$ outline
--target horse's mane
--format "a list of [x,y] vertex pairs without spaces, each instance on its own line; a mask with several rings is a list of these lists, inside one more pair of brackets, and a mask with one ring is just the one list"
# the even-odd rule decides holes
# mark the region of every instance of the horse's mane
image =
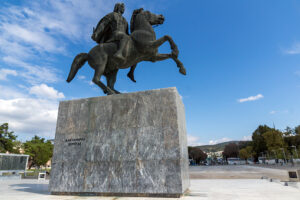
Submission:
[[144,10],[145,9],[142,8],[134,10],[131,18],[130,25],[130,31],[132,34],[134,25],[136,17],[136,16]]

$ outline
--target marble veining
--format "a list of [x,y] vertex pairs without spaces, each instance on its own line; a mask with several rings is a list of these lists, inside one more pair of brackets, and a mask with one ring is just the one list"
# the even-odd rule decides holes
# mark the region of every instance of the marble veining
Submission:
[[60,102],[58,116],[52,163],[52,168],[50,184],[50,191],[54,194],[85,194],[113,194],[162,195],[180,195],[189,188],[187,141],[184,106],[176,88],[167,88],[140,92],[66,101]]

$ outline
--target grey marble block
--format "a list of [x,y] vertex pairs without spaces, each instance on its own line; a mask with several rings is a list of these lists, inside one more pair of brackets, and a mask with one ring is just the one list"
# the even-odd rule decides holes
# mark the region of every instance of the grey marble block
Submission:
[[108,195],[133,196],[157,196],[174,197],[179,196],[185,192],[189,186],[187,142],[184,106],[176,88],[162,89],[92,98],[64,101],[60,102],[56,130],[50,185],[51,194]]

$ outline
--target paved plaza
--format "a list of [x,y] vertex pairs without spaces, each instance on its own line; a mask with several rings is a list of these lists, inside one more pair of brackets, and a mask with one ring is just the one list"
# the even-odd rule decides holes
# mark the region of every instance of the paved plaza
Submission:
[[[248,200],[252,199],[259,200],[300,200],[300,188],[293,186],[284,186],[283,184],[275,182],[269,182],[268,180],[254,179],[205,179],[201,180],[193,179],[191,181],[190,193],[180,199],[185,200],[205,200],[209,199],[216,200],[239,200],[243,199]],[[3,200],[71,200],[88,199],[117,200],[117,199],[124,200],[143,200],[141,199],[150,200],[155,200],[166,199],[164,198],[154,198],[112,197],[101,197],[95,196],[91,197],[73,196],[60,196],[50,195],[48,191],[48,181],[26,180],[13,180],[9,181],[0,181],[0,199]],[[171,200],[175,198],[167,198]]]
[[194,166],[190,167],[189,171],[191,180],[192,179],[259,179],[264,176],[264,177],[268,177],[278,179],[282,181],[288,181],[288,177],[287,170],[285,169],[278,169],[267,167],[259,167],[259,165],[220,165],[218,166]]
[[[201,166],[190,168],[191,181],[190,192],[181,198],[183,200],[205,200],[209,199],[214,200],[248,200],[252,199],[259,200],[300,200],[300,185],[295,183],[289,183],[289,186],[285,186],[284,183],[278,180],[271,182],[266,179],[260,179],[259,176],[268,174],[273,176],[281,172],[280,176],[284,176],[285,170],[278,171],[278,170],[248,166]],[[48,188],[49,181],[40,181],[31,179],[23,179],[21,180],[4,180],[0,181],[0,200],[59,200],[99,199],[104,200],[143,200],[155,200],[166,199],[164,198],[150,198],[116,197],[106,197],[90,196],[86,197],[80,196],[59,196],[49,195]],[[247,173],[251,179],[245,179]],[[196,177],[196,175],[202,177],[201,179]],[[211,177],[215,173],[214,178]],[[171,200],[175,198],[167,198]]]

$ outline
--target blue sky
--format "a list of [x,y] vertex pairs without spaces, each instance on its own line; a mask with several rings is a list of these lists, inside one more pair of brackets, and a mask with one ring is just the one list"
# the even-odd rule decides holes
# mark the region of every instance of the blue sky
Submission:
[[[281,129],[287,126],[293,127],[300,124],[300,2],[295,0],[278,1],[274,0],[228,1],[216,0],[186,1],[176,0],[150,1],[134,0],[124,2],[126,6],[125,17],[129,22],[133,10],[142,7],[154,13],[163,14],[166,19],[164,24],[155,28],[157,38],[167,34],[173,37],[179,48],[179,58],[184,64],[187,70],[187,77],[179,74],[177,67],[171,60],[154,63],[143,62],[139,64],[135,74],[137,83],[131,82],[126,75],[128,70],[120,70],[115,88],[123,92],[131,92],[176,86],[183,99],[185,106],[189,145],[208,144],[231,140],[249,139],[252,133],[259,124],[266,124]],[[98,96],[103,96],[102,91],[90,82],[94,71],[86,64],[78,73],[75,79],[69,84],[65,83],[73,58],[79,53],[88,51],[96,44],[90,38],[93,28],[104,15],[112,11],[115,1],[96,0],[52,1],[10,1],[2,0],[0,4],[0,123],[8,122],[21,140],[29,139],[35,134],[48,138],[54,138],[58,104],[60,100]],[[165,44],[160,48],[160,52],[170,52],[169,44]]]

